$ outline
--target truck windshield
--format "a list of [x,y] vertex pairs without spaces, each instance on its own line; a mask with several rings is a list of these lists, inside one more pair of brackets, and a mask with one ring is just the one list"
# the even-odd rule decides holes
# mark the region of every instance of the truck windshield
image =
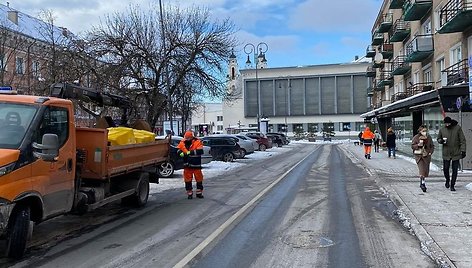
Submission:
[[29,105],[6,103],[0,103],[0,149],[15,149],[19,148],[21,143],[25,136],[26,132],[30,125],[37,110],[37,106]]

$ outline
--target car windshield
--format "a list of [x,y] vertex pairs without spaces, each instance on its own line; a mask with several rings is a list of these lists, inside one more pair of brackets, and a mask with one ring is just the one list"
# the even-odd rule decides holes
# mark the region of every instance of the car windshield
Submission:
[[37,107],[30,105],[19,104],[5,103],[0,103],[0,149],[17,149],[20,145],[25,136],[26,132],[30,125],[37,111]]

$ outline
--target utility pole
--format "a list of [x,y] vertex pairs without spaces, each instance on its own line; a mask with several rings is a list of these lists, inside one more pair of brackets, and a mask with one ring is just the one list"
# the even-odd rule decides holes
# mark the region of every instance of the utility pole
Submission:
[[[167,93],[168,93],[167,98],[168,106],[169,104],[168,111],[168,117],[171,131],[174,132],[173,127],[173,119],[172,121],[173,116],[173,112],[172,95],[170,91],[169,78],[169,73],[168,62],[166,59],[165,65],[166,63],[165,70],[165,78]],[[164,51],[165,51],[166,47],[164,24],[163,11],[162,0],[159,0],[160,16],[160,22],[162,39],[162,43]]]

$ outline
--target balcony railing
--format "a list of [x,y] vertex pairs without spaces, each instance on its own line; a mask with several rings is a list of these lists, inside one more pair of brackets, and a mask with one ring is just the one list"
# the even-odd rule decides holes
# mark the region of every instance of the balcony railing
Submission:
[[434,51],[433,35],[429,34],[427,35],[418,35],[413,38],[406,46],[406,53],[407,57],[406,60],[410,62],[418,62],[422,61],[432,55]]
[[411,31],[410,24],[410,23],[405,21],[402,19],[397,19],[394,24],[389,33],[390,38],[389,39],[390,42],[402,42],[409,36]]
[[441,8],[440,15],[440,29],[437,31],[440,33],[445,33],[462,32],[468,28],[472,25],[472,1],[468,0],[450,0],[446,5]]
[[392,43],[383,43],[381,46],[381,52],[384,59],[391,59],[393,57],[394,47]]
[[375,91],[380,91],[384,90],[384,87],[379,86],[379,80],[377,79],[373,79],[372,84],[372,89]]
[[377,80],[377,86],[379,87],[392,86],[393,84],[393,77],[390,70],[383,70],[385,71],[381,71],[380,74],[379,78]]
[[384,40],[384,36],[383,33],[376,32],[376,34],[375,32],[372,38],[372,45],[378,45],[382,44]]
[[366,72],[366,76],[369,77],[375,77],[376,75],[376,71],[372,66],[368,66]]
[[404,15],[404,20],[407,21],[415,21],[420,20],[427,15],[428,11],[432,8],[433,2],[432,0],[405,0],[403,5]]
[[382,33],[388,32],[392,26],[393,22],[393,15],[392,13],[388,13],[383,15],[382,21],[380,24],[378,30],[377,28],[377,32]]
[[433,82],[425,82],[421,83],[417,83],[413,84],[409,87],[407,87],[407,91],[410,96],[416,95],[417,94],[423,92],[429,91],[434,89],[434,87]]
[[443,87],[444,86],[448,86],[462,84],[468,84],[469,82],[469,70],[468,61],[469,60],[465,59],[443,70],[442,73],[444,78],[441,79]]
[[404,55],[399,55],[393,60],[392,67],[392,75],[403,75],[410,71],[411,69],[411,65],[410,63],[406,61],[406,56]]
[[376,52],[376,50],[374,46],[373,45],[369,45],[366,50],[366,57],[373,58],[375,56]]
[[393,94],[391,97],[391,99],[392,103],[406,98],[411,96],[409,92],[400,92]]
[[392,9],[401,9],[404,3],[404,0],[391,0],[390,3],[389,8]]

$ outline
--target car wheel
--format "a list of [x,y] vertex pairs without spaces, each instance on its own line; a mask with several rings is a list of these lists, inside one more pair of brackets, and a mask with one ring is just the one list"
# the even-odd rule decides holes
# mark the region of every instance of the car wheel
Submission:
[[159,171],[159,176],[165,178],[171,177],[173,175],[175,168],[173,163],[168,161],[161,163],[159,166],[158,173]]
[[231,153],[225,153],[223,156],[223,161],[226,162],[233,162],[234,158],[233,154]]
[[266,145],[262,144],[259,145],[259,150],[261,151],[265,151],[267,149]]
[[240,158],[244,158],[246,155],[246,151],[243,149],[241,149],[240,152]]

